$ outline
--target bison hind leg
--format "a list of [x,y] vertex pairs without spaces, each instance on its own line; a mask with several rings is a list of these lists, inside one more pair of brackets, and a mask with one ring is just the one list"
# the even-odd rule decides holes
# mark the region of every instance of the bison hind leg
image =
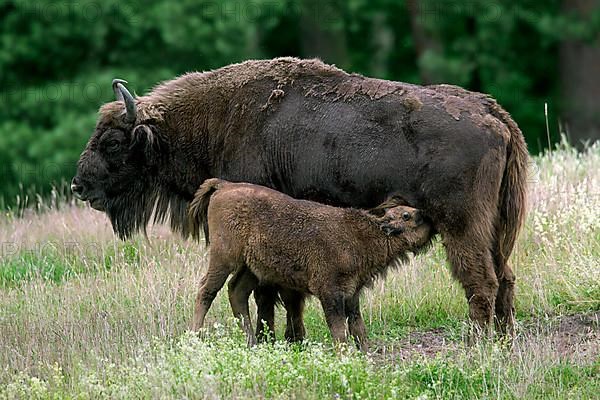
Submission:
[[514,321],[515,317],[514,302],[514,298],[515,276],[511,268],[508,263],[496,256],[496,273],[499,283],[496,299],[495,308],[495,323],[497,331],[503,335],[514,336]]
[[507,291],[509,284],[498,277],[496,235],[499,213],[500,190],[506,163],[506,153],[500,149],[490,149],[481,160],[472,183],[453,193],[448,195],[444,202],[445,216],[441,222],[441,232],[454,277],[458,279],[464,288],[469,307],[469,315],[477,330],[488,335],[492,334],[494,317],[497,310],[496,299],[502,282],[503,288],[500,294],[505,294],[512,298],[512,292]]
[[488,244],[479,236],[475,234],[466,234],[459,237],[445,235],[444,240],[447,255],[451,265],[453,275],[463,286],[469,309],[469,316],[475,325],[475,330],[489,336],[492,332],[496,298],[499,285],[494,266],[493,258]]

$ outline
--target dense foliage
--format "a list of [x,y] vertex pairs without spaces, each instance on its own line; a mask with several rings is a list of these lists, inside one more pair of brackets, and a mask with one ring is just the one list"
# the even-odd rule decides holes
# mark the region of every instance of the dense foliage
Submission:
[[[492,94],[510,111],[521,126],[533,152],[547,145],[543,110],[546,100],[552,108],[560,106],[557,62],[559,42],[566,34],[583,39],[594,37],[599,19],[596,15],[583,24],[574,17],[560,15],[560,0],[514,2],[506,0],[463,2],[429,0],[421,3],[415,15],[408,12],[407,1],[381,0],[318,1],[310,0],[255,0],[248,2],[233,0],[132,1],[110,0],[102,1],[2,0],[0,6],[0,207],[23,202],[28,193],[45,193],[73,175],[78,155],[92,131],[98,106],[113,98],[109,83],[113,77],[125,78],[138,93],[143,93],[160,81],[190,70],[205,70],[251,58],[267,58],[286,55],[309,56],[316,54],[351,71],[385,78],[419,83],[424,76]],[[412,26],[416,22],[428,32],[432,43],[422,54],[417,51]]]

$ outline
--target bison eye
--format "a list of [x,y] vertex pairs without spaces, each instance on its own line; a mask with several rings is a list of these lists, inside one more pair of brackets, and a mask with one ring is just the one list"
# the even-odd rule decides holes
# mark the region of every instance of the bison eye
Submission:
[[120,144],[118,140],[110,140],[106,145],[106,149],[109,151],[115,151],[119,149],[119,146]]
[[405,211],[402,215],[402,219],[405,221],[409,221],[411,218],[411,217],[410,213],[406,212]]

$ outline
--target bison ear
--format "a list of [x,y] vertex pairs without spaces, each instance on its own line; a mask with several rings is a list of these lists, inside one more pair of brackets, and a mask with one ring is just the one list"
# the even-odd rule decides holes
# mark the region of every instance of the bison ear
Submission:
[[151,125],[141,124],[135,127],[133,131],[131,145],[132,148],[138,148],[143,151],[146,160],[149,165],[156,165],[160,159],[163,150],[162,140],[155,127]]

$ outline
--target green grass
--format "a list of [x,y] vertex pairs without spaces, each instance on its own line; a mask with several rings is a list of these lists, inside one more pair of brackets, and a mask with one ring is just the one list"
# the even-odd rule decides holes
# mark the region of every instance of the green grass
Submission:
[[[207,262],[204,246],[174,237],[165,227],[153,226],[148,237],[121,243],[115,239],[105,215],[75,204],[16,217],[0,216],[0,328],[0,398],[309,398],[509,398],[597,398],[600,366],[600,193],[600,144],[581,155],[566,147],[535,159],[539,172],[531,176],[531,210],[511,262],[517,274],[517,336],[513,348],[499,343],[483,343],[467,348],[463,340],[468,331],[466,302],[461,288],[450,276],[441,244],[392,271],[363,295],[362,306],[373,353],[365,356],[349,349],[339,355],[333,350],[318,302],[309,300],[305,318],[309,340],[304,346],[289,346],[281,342],[249,349],[233,321],[224,289],[208,314],[209,334],[201,339],[187,334],[195,294]],[[277,314],[277,337],[283,337],[284,317],[281,309]],[[585,323],[577,323],[569,314],[586,313]]]
[[115,243],[113,247],[105,247],[95,243],[84,246],[77,242],[68,242],[64,243],[49,241],[41,243],[32,244],[30,248],[19,250],[19,246],[11,244],[6,246],[3,257],[0,261],[0,287],[14,287],[33,279],[39,279],[56,283],[84,274],[108,271],[116,265],[138,265],[140,260],[138,243]]
[[[555,361],[541,364],[539,359],[520,358],[497,346],[477,348],[469,352],[462,351],[442,357],[430,358],[420,357],[401,363],[381,364],[349,348],[339,356],[321,343],[309,343],[303,346],[291,346],[280,342],[248,349],[241,332],[221,325],[211,336],[200,339],[189,334],[182,335],[172,343],[158,340],[142,345],[136,355],[121,363],[98,360],[101,370],[90,370],[87,364],[78,364],[72,367],[69,375],[56,364],[48,367],[46,381],[23,374],[17,374],[1,393],[8,398],[122,398],[253,398],[257,396],[268,398],[355,398],[359,399],[406,398],[503,398],[510,399],[533,398],[595,398],[599,390],[600,366],[598,362],[583,366],[571,362]],[[69,378],[74,372],[78,378],[75,383]]]

